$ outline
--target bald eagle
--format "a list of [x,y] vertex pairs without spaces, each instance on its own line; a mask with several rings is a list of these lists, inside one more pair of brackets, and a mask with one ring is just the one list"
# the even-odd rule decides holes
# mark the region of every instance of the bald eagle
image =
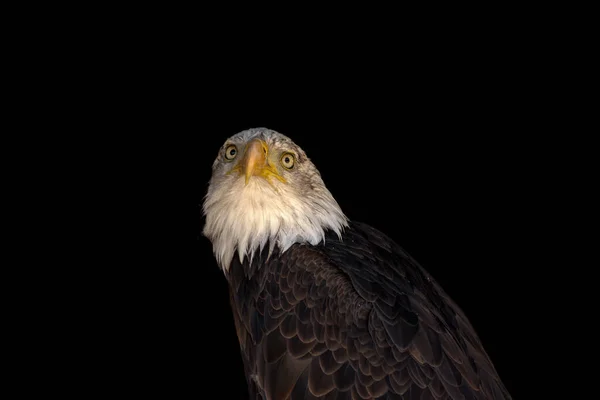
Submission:
[[511,399],[467,317],[427,272],[397,244],[383,233],[366,224],[349,220],[325,185],[318,170],[301,148],[283,134],[263,127],[239,132],[225,141],[212,167],[212,174],[203,205],[205,220],[203,233],[212,243],[214,255],[228,282],[231,307],[251,399]]

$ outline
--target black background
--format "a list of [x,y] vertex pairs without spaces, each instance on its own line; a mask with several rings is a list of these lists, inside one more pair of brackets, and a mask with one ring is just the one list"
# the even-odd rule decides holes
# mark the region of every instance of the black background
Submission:
[[560,361],[566,356],[589,358],[594,313],[585,309],[595,303],[594,254],[585,259],[585,249],[597,249],[594,224],[597,148],[591,141],[596,111],[593,30],[584,17],[595,14],[550,5],[430,6],[420,10],[359,7],[261,9],[254,2],[247,11],[228,3],[224,11],[206,9],[172,9],[162,5],[88,9],[32,8],[17,18],[7,37],[5,122],[5,198],[18,204],[5,206],[5,218],[16,220],[16,228],[6,227],[7,237],[22,242],[23,247],[6,243],[6,273],[5,286],[15,294],[7,297],[5,331],[21,340],[6,340],[6,348],[17,356],[6,363],[22,391],[36,390],[81,398],[104,396],[245,399],[246,386],[229,306],[226,282],[213,257],[210,243],[202,235],[201,205],[217,150],[229,136],[252,127],[274,128],[295,140],[315,163],[328,187],[350,219],[369,223],[392,237],[432,274],[468,315],[512,396],[543,398],[541,392],[586,391],[583,363]]
[[[111,57],[93,57],[80,63],[94,68],[80,70],[64,114],[82,138],[64,141],[80,150],[68,166],[77,195],[68,205],[81,207],[80,223],[95,230],[93,238],[79,237],[94,249],[85,252],[86,271],[75,274],[82,296],[93,296],[93,306],[76,301],[78,324],[83,315],[90,323],[82,331],[87,359],[104,366],[94,389],[127,382],[130,391],[205,397],[207,388],[220,391],[218,398],[245,399],[246,385],[229,305],[226,280],[215,263],[209,241],[201,235],[203,223],[201,208],[216,153],[227,137],[250,127],[267,127],[287,135],[303,148],[322,174],[323,180],[350,219],[369,223],[394,239],[432,274],[469,317],[509,391],[516,397],[538,336],[530,327],[542,300],[534,295],[551,249],[540,239],[552,229],[556,219],[548,218],[546,188],[556,176],[556,158],[545,150],[553,141],[545,128],[558,118],[545,108],[555,89],[535,55],[540,48],[520,39],[507,44],[505,36],[493,34],[479,36],[468,32],[463,36],[412,36],[389,44],[337,42],[318,50],[284,56],[255,52],[252,42],[232,47],[220,44],[216,52],[207,51],[207,42],[190,47],[173,40],[141,49],[127,44],[110,50]],[[93,170],[75,178],[79,160],[93,164]],[[221,53],[235,56],[224,61]]]

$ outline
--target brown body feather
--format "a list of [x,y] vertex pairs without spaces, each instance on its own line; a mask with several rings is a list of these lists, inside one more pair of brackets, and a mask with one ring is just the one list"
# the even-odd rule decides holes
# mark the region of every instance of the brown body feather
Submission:
[[352,223],[340,241],[336,234],[328,235],[324,244],[316,246],[295,244],[283,254],[276,252],[267,259],[266,252],[256,256],[251,264],[235,259],[226,275],[230,285],[231,302],[251,398],[275,400],[292,399],[511,399],[467,317],[431,277],[397,245],[383,234],[365,225]]

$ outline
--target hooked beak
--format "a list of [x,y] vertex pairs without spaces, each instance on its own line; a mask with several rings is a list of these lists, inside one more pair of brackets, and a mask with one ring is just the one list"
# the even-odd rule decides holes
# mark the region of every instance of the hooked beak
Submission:
[[247,185],[251,176],[256,175],[258,176],[263,175],[264,170],[267,166],[268,145],[263,140],[257,139],[253,139],[247,144],[244,156],[240,162],[242,170],[245,176],[245,184]]
[[245,176],[245,185],[248,185],[252,176],[262,177],[270,183],[272,183],[269,178],[274,177],[284,183],[288,182],[279,173],[276,168],[269,161],[269,147],[265,141],[258,139],[252,139],[246,146],[243,157],[229,173],[237,172]]

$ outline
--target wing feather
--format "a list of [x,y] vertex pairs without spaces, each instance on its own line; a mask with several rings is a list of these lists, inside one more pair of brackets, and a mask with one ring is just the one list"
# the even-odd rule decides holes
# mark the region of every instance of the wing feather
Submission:
[[245,265],[234,259],[229,274],[232,306],[250,391],[261,399],[322,399],[511,399],[467,318],[431,277],[397,245],[384,235],[368,226],[353,223],[341,241],[334,235],[327,236],[324,245],[316,246],[294,245],[285,252],[253,258],[261,265]]

